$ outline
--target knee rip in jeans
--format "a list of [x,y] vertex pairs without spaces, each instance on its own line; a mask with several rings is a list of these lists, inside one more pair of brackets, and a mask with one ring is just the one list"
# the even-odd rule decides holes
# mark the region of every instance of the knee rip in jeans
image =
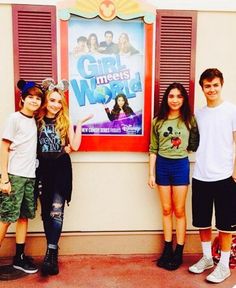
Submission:
[[50,216],[54,219],[60,222],[62,222],[63,218],[63,213],[61,209],[63,205],[60,203],[53,203],[52,206],[52,211],[50,212]]

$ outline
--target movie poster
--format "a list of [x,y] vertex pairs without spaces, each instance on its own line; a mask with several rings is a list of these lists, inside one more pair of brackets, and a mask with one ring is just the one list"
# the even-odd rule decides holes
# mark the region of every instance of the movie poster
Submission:
[[137,19],[125,21],[119,19],[108,22],[104,21],[99,18],[91,19],[87,19],[74,16],[69,21],[68,43],[69,73],[70,86],[69,95],[69,100],[70,114],[74,125],[76,125],[77,121],[89,114],[93,114],[93,118],[91,119],[82,126],[82,133],[89,135],[143,135],[144,101],[144,24],[141,19]]

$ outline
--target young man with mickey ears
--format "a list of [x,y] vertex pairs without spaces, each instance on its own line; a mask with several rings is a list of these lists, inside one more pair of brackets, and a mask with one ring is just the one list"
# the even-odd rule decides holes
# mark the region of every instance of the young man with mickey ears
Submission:
[[192,204],[193,226],[198,227],[203,251],[203,257],[196,263],[188,268],[190,272],[198,274],[214,266],[211,249],[212,226],[211,222],[212,218],[213,204],[215,209],[215,221],[219,234],[221,253],[220,261],[216,267],[206,278],[209,282],[220,283],[230,276],[229,262],[232,238],[232,233],[236,230],[236,226],[234,222],[236,209],[235,203],[236,197],[236,160],[234,155],[234,151],[236,142],[236,106],[223,100],[221,96],[222,87],[224,82],[223,75],[218,69],[211,68],[204,71],[200,77],[199,83],[206,98],[207,105],[198,111],[196,111],[196,115],[200,136],[200,143],[196,155],[196,162],[194,168],[192,186]]

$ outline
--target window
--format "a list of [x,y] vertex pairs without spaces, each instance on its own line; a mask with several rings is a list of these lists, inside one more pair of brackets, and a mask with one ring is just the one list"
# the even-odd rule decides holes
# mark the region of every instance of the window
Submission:
[[57,78],[57,64],[56,41],[56,6],[24,5],[12,5],[13,21],[13,40],[14,60],[15,96],[15,108],[18,109],[19,95],[16,85],[19,79],[29,80],[34,81],[40,84],[42,80],[48,77],[52,77],[56,82]]
[[194,80],[195,64],[196,42],[196,29],[197,13],[190,11],[169,11],[162,10],[157,11],[156,32],[156,49],[155,80],[155,96],[154,103],[155,107],[154,111],[155,115],[158,111],[159,105],[162,99],[162,96],[167,86],[173,82],[180,82],[184,85],[190,96],[190,104],[193,109],[194,102]]

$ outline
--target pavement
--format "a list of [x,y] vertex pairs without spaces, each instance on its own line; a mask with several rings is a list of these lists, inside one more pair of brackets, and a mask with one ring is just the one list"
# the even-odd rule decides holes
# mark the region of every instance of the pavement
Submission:
[[[23,272],[15,271],[9,265],[12,259],[8,258],[0,259],[0,284],[0,288],[63,288],[155,288],[210,288],[214,287],[221,288],[236,288],[236,269],[231,270],[231,276],[223,282],[218,284],[214,284],[210,283],[205,280],[206,276],[211,272],[213,268],[198,275],[188,272],[188,267],[198,260],[202,256],[195,254],[188,254],[184,255],[184,262],[178,270],[174,271],[168,271],[156,266],[155,261],[160,255],[149,255],[144,254],[140,255],[85,255],[59,256],[59,262],[60,272],[58,275],[45,277],[41,276],[40,272],[33,274],[26,274]],[[34,257],[34,262],[39,268],[43,259],[42,257]],[[4,266],[6,269],[4,273]]]

